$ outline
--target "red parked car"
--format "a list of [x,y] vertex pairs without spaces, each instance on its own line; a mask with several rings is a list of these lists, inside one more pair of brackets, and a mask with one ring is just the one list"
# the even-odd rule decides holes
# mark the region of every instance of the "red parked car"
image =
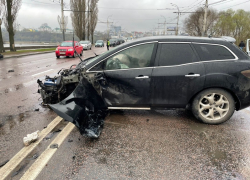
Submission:
[[61,57],[59,56],[64,56],[68,57],[70,56],[75,57],[77,56],[75,52],[74,53],[74,48],[75,48],[76,51],[81,57],[83,52],[83,47],[78,43],[80,42],[74,41],[74,47],[73,49],[73,41],[65,41],[61,43],[56,49],[56,57],[59,58]]

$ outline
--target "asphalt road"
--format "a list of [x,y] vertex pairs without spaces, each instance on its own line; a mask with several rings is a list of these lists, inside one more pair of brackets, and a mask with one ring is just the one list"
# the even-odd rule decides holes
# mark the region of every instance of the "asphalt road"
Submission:
[[[248,108],[234,114],[230,120],[220,125],[208,125],[198,122],[189,111],[181,110],[135,111],[113,111],[106,119],[103,132],[98,140],[91,140],[81,136],[76,128],[72,131],[46,165],[36,179],[142,179],[240,179],[250,179],[250,109]],[[45,75],[55,75],[62,68],[67,68],[79,62],[79,58],[64,58],[56,59],[54,53],[40,55],[28,56],[15,59],[0,60],[0,163],[10,159],[23,147],[22,139],[27,134],[44,128],[57,116],[54,112],[39,105],[41,101],[40,96],[37,92],[37,78],[44,79]],[[21,164],[12,174],[10,179],[20,179],[24,173],[57,135],[68,122],[63,122],[54,129]],[[94,56],[93,50],[97,54],[104,52],[107,48],[94,48],[90,51],[84,51],[85,58]],[[7,72],[13,68],[14,72]],[[35,111],[38,107],[40,111]]]

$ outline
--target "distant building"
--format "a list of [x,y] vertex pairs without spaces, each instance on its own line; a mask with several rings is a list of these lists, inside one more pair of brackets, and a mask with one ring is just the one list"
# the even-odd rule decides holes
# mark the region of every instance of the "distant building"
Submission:
[[38,29],[39,31],[43,31],[50,32],[52,31],[52,28],[50,26],[49,27],[47,23],[45,23],[41,25]]
[[118,35],[119,36],[121,32],[121,26],[117,26],[111,25],[110,28],[110,35]]
[[131,32],[133,35],[133,37],[138,38],[145,36],[144,35],[144,33],[142,32],[133,31]]

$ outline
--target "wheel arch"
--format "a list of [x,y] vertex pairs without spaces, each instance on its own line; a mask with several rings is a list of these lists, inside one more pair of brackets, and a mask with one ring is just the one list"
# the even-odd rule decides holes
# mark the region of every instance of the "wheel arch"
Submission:
[[217,89],[222,89],[226,91],[231,94],[234,99],[235,103],[236,103],[235,106],[236,110],[239,110],[241,106],[241,103],[239,99],[235,93],[229,89],[224,87],[212,86],[214,87],[208,87],[203,89],[199,91],[191,97],[189,101],[188,100],[188,104],[192,104],[193,101],[196,96],[201,92],[208,89],[219,88]]

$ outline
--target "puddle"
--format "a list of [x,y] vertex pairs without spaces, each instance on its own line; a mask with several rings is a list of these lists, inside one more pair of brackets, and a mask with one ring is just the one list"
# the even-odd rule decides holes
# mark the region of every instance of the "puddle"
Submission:
[[0,117],[0,135],[9,134],[13,128],[17,125],[18,125],[26,119],[29,115],[26,111],[25,113],[21,113],[17,115],[12,115]]
[[18,90],[24,87],[24,85],[22,84],[18,84],[20,85],[15,85],[15,90]]

